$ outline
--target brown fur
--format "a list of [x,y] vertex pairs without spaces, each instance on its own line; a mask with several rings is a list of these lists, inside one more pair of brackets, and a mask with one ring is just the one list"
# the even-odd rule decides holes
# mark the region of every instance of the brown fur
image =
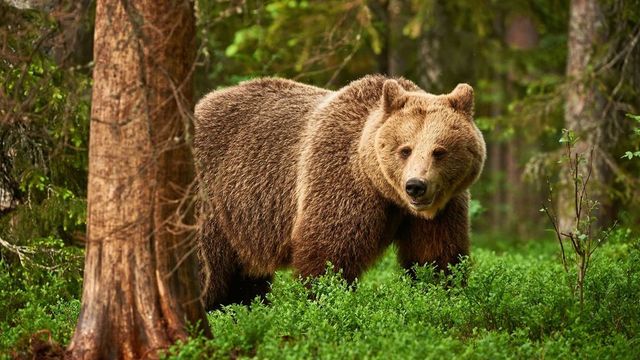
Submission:
[[[469,252],[468,188],[480,174],[485,158],[484,140],[472,121],[473,91],[469,85],[460,85],[450,94],[439,96],[428,94],[409,81],[369,75],[334,92],[286,80],[271,78],[249,81],[234,87],[208,94],[196,106],[195,153],[202,170],[204,189],[214,206],[201,233],[202,257],[212,276],[206,287],[208,308],[231,302],[246,301],[267,291],[275,269],[290,265],[302,276],[316,276],[323,273],[328,260],[350,281],[359,276],[393,241],[398,245],[401,263],[408,268],[415,263],[434,262],[443,268]],[[422,208],[411,205],[403,184],[414,175],[427,179],[430,185],[426,195],[433,199],[432,204]],[[412,153],[406,160],[398,155],[401,147],[411,147]],[[439,151],[437,160],[433,151]]]

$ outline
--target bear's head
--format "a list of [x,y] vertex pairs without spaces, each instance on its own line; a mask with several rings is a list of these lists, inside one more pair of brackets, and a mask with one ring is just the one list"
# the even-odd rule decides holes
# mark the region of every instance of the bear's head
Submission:
[[472,87],[466,84],[460,84],[449,94],[436,96],[422,91],[407,91],[395,80],[385,80],[378,109],[372,113],[367,121],[360,147],[360,153],[368,163],[366,171],[384,195],[416,215],[428,219],[433,218],[439,210],[443,208],[453,196],[467,189],[478,177],[482,169],[486,155],[485,142],[472,117],[474,100]]

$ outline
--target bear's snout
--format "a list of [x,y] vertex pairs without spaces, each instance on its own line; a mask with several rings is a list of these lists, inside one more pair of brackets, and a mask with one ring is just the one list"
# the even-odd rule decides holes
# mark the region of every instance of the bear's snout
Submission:
[[406,182],[405,186],[405,190],[407,194],[413,199],[418,199],[424,195],[427,192],[428,184],[425,179],[419,178],[411,178]]

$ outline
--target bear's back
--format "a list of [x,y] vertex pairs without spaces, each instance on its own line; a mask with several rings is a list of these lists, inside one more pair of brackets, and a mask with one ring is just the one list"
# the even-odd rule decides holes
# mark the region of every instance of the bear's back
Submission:
[[[289,80],[276,78],[261,78],[240,83],[239,85],[209,93],[199,101],[195,108],[195,132],[194,145],[196,156],[208,170],[217,170],[212,167],[217,165],[227,150],[234,147],[241,134],[251,135],[242,139],[244,144],[254,141],[254,137],[266,138],[274,138],[281,134],[281,129],[291,126],[301,126],[300,122],[303,118],[302,114],[308,112],[319,99],[330,91],[294,82]],[[290,128],[285,137],[291,137],[297,134]],[[215,171],[205,171],[204,174],[215,174]]]
[[[296,163],[308,115],[331,91],[282,79],[267,78],[248,81],[234,87],[210,93],[201,100],[196,107],[196,114],[194,145],[195,155],[201,168],[205,192],[212,202],[214,219],[235,246],[246,254],[237,254],[246,262],[255,263],[257,267],[277,267],[282,258],[288,256],[288,238],[292,228],[291,220],[295,213]],[[255,254],[263,254],[258,259]]]

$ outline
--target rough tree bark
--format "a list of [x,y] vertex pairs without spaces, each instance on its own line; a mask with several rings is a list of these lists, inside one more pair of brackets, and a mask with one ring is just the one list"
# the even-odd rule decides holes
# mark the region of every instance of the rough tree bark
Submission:
[[195,42],[193,4],[186,0],[98,0],[96,11],[93,86],[89,157],[88,220],[86,257],[82,306],[76,330],[68,350],[70,358],[117,358],[134,359],[157,356],[157,351],[187,336],[185,325],[198,323],[205,334],[209,331],[200,297],[194,253],[193,213],[188,189],[193,179],[193,166],[190,149],[191,70],[195,54]]
[[[606,194],[607,186],[611,184],[611,172],[606,163],[604,155],[610,145],[604,130],[608,118],[604,116],[605,99],[597,90],[593,82],[590,78],[590,69],[595,63],[594,58],[596,47],[602,44],[602,36],[603,16],[597,0],[571,0],[570,13],[567,68],[566,72],[570,83],[566,94],[565,123],[566,128],[573,131],[580,139],[575,147],[575,151],[582,153],[588,158],[591,150],[594,149],[592,162],[593,166],[589,189],[590,196],[601,204],[597,213],[600,225],[610,224],[615,215],[614,209],[611,198]],[[573,210],[573,194],[570,186],[565,186],[559,192],[558,207],[559,228],[563,231],[571,231],[575,217]]]

